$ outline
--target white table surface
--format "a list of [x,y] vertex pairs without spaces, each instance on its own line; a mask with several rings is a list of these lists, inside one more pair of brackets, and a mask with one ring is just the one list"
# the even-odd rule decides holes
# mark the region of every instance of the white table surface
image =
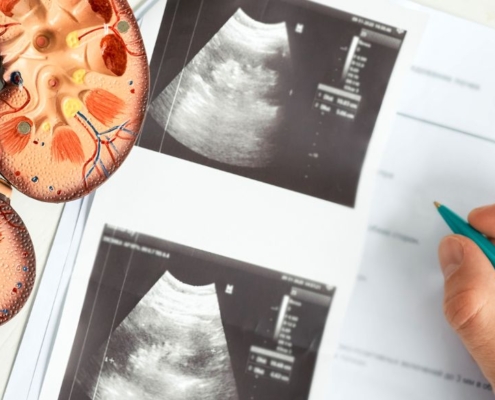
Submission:
[[[26,224],[33,240],[37,258],[38,284],[52,242],[63,207],[59,204],[45,204],[28,198],[15,191],[12,200],[12,204]],[[0,328],[0,397],[2,397],[27,320],[31,306],[37,290],[37,285],[34,287],[33,294],[24,308],[14,319]],[[490,26],[495,27],[495,1],[491,0],[414,0],[420,3]],[[130,0],[131,5],[134,6],[144,1],[142,0]]]

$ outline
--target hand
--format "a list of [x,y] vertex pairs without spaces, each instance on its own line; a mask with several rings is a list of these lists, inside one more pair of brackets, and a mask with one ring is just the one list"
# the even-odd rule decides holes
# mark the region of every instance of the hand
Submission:
[[[467,349],[475,360],[490,383],[495,389],[495,269],[483,253],[470,239],[457,235],[451,235],[443,239],[439,248],[439,259],[445,279],[444,312],[447,320],[460,337]],[[474,209],[470,214],[468,220],[471,225],[491,238],[495,238],[495,205]]]

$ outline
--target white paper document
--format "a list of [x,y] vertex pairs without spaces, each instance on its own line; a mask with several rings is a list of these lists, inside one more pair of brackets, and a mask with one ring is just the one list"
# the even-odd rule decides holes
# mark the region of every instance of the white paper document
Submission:
[[433,201],[439,201],[465,217],[472,208],[495,202],[493,175],[495,168],[495,115],[494,111],[495,75],[495,31],[439,12],[431,12],[431,18],[416,60],[409,74],[400,107],[379,175],[360,275],[346,316],[336,363],[328,376],[331,382],[327,398],[356,400],[437,399],[493,399],[492,389],[445,320],[442,311],[443,279],[437,262],[437,247],[441,237],[451,232],[433,207]]
[[357,271],[374,179],[398,96],[401,77],[411,61],[424,20],[417,15],[380,1],[372,7],[365,1],[330,1],[324,4],[296,1],[226,1],[181,0],[168,2],[151,62],[152,89],[149,114],[138,146],[111,180],[98,191],[89,216],[69,288],[64,311],[40,399],[189,399],[262,400],[321,399],[328,382],[328,372],[337,344],[337,336]]

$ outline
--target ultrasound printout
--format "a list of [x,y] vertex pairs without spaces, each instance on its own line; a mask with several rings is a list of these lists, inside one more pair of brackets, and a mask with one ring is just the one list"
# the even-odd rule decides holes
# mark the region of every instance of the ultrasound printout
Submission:
[[167,5],[151,63],[151,94],[149,110],[138,146],[350,207],[354,206],[362,166],[389,81],[406,34],[403,30],[310,2],[293,0],[169,0]]
[[152,237],[113,228],[107,225],[102,235],[59,399],[88,399],[247,400],[300,400],[308,398],[319,345],[335,291],[333,287],[223,257]]

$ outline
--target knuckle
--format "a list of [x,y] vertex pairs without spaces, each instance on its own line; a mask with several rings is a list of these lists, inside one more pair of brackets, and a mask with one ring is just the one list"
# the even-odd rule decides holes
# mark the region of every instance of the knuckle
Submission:
[[477,331],[484,325],[483,320],[483,309],[486,303],[479,295],[477,291],[473,289],[466,289],[468,290],[461,291],[450,297],[445,299],[444,304],[444,313],[446,318],[449,323],[458,333],[462,333],[466,331]]

